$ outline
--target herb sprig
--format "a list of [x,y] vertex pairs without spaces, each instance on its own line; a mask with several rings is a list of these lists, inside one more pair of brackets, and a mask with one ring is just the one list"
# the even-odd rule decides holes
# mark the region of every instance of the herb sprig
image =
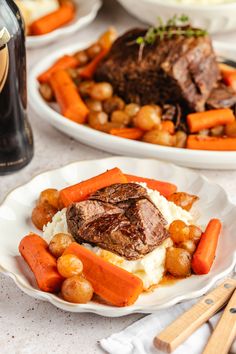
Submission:
[[172,37],[177,36],[184,36],[188,38],[195,37],[202,37],[207,35],[207,31],[202,29],[192,28],[190,24],[190,18],[184,14],[179,16],[175,15],[171,18],[165,23],[163,21],[159,16],[158,19],[158,27],[150,27],[144,36],[140,36],[133,42],[140,46],[139,55],[139,59],[141,59],[143,51],[145,45],[153,45],[158,38],[161,40],[174,38]]

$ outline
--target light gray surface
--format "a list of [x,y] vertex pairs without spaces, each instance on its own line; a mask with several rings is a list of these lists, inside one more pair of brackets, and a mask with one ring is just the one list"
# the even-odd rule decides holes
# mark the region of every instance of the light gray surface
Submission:
[[[12,280],[0,275],[0,354],[46,354],[55,353],[59,354],[96,353],[103,353],[97,344],[98,340],[122,329],[138,319],[142,315],[133,315],[121,318],[110,319],[88,314],[72,314],[59,310],[48,303],[32,299],[17,289]],[[64,135],[42,121],[40,115],[36,115],[29,108],[29,116],[33,128],[35,140],[35,155],[33,161],[24,169],[16,174],[0,177],[0,201],[12,189],[16,186],[26,182],[33,176],[43,171],[64,165],[72,161],[107,157],[109,154],[85,146]],[[109,26],[113,25],[121,32],[130,27],[141,24],[131,17],[119,6],[112,0],[107,0],[103,8],[95,22],[78,34],[57,44],[53,44],[50,49],[44,48],[28,52],[28,63],[30,67],[36,62],[60,45],[64,45],[88,38],[94,39]],[[236,172],[202,171],[206,176],[220,184],[232,195],[236,195],[236,186],[235,182]],[[233,42],[236,37],[235,33],[223,36],[218,36],[217,39]]]

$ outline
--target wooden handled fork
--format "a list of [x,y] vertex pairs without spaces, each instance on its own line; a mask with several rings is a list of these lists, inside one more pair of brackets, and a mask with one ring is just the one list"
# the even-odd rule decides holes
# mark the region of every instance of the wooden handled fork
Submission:
[[[232,296],[236,287],[236,279],[227,279],[219,286],[211,292],[204,296],[200,301],[174,321],[174,322],[154,338],[154,345],[159,349],[165,352],[170,353],[178,347],[183,342],[198,328],[227,303],[231,296],[233,297],[230,301],[209,342],[205,349],[204,354],[227,353],[230,346],[235,336],[236,328],[236,293]],[[221,343],[221,350],[219,350],[220,341]]]

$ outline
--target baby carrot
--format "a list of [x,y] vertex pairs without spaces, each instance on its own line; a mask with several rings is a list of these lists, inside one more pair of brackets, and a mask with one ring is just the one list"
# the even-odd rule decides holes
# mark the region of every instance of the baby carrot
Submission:
[[223,63],[220,63],[219,66],[223,80],[227,86],[229,86],[234,90],[236,91],[236,68]]
[[109,186],[116,183],[127,183],[127,179],[121,171],[121,170],[117,168],[112,169],[107,171],[106,172],[74,185],[73,185],[61,190],[59,197],[64,206],[67,206],[72,203],[84,200],[92,193],[104,187]]
[[50,77],[49,81],[57,101],[60,107],[62,114],[69,119],[78,123],[85,123],[87,116],[89,112],[88,108],[82,100],[74,83],[67,72],[63,70],[61,70],[53,73]]
[[89,250],[79,244],[74,242],[65,250],[64,254],[74,254],[83,262],[83,271],[85,278],[91,282],[95,293],[113,305],[121,307],[131,305],[135,302],[143,290],[143,284],[141,279],[125,270],[106,261]]
[[137,140],[141,139],[144,133],[141,129],[137,128],[120,128],[116,129],[112,129],[110,130],[110,134],[115,136],[124,138],[128,139]]
[[189,135],[187,141],[187,149],[203,150],[224,151],[236,151],[236,138],[224,137],[214,137],[195,135]]
[[177,189],[176,185],[172,184],[172,183],[160,181],[152,179],[135,176],[131,175],[125,174],[125,178],[126,177],[128,182],[135,182],[142,183],[146,183],[148,188],[155,190],[156,190],[162,195],[167,198],[171,195],[177,191]]
[[98,65],[101,61],[106,55],[108,52],[109,51],[105,48],[103,49],[102,49],[100,53],[90,62],[79,70],[79,76],[85,79],[91,79],[93,76],[98,66]]
[[24,259],[31,269],[34,274],[39,288],[43,291],[50,292],[54,293],[59,291],[61,287],[63,280],[62,276],[58,273],[57,269],[57,265],[56,258],[53,257],[48,250],[48,245],[46,241],[38,235],[31,233],[22,239],[19,245],[19,251]]
[[35,35],[41,35],[49,33],[58,28],[72,21],[75,15],[75,7],[70,3],[64,3],[66,4],[61,5],[59,9],[44,16],[33,22],[30,27],[30,34]]
[[64,56],[58,59],[51,67],[41,74],[37,78],[40,83],[47,83],[49,80],[51,75],[55,72],[61,70],[65,70],[69,68],[74,68],[78,65],[78,61],[74,56],[70,55],[64,55]]
[[114,41],[116,40],[117,36],[117,32],[115,28],[113,27],[109,27],[107,31],[106,31],[99,37],[98,42],[102,47],[104,49],[110,50],[111,47]]
[[222,74],[223,78],[224,81],[226,85],[231,87],[235,92],[236,90],[236,70],[232,71],[228,71],[228,72],[226,71]]
[[98,41],[102,48],[101,52],[89,63],[82,68],[80,69],[79,74],[82,78],[88,79],[92,78],[98,66],[98,65],[107,54],[109,51],[113,43],[117,36],[117,33],[114,28],[110,27],[106,32],[101,35]]
[[201,130],[211,128],[219,125],[223,125],[231,123],[235,120],[235,117],[232,110],[228,108],[223,108],[225,109],[219,109],[211,110],[203,112],[192,113],[187,115],[187,122],[190,132],[193,133],[197,132]]
[[236,68],[227,64],[223,63],[219,63],[218,66],[222,75],[226,72],[236,72]]
[[208,224],[206,229],[201,238],[196,251],[193,256],[192,263],[192,268],[195,273],[199,275],[209,273],[214,260],[217,246],[218,240],[222,226],[220,220],[216,219],[212,219]]

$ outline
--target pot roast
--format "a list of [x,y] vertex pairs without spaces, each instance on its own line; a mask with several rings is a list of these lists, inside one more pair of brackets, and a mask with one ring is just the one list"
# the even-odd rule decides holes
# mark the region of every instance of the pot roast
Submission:
[[162,105],[166,103],[178,103],[183,107],[191,111],[203,111],[205,108],[205,104],[212,90],[220,78],[220,74],[215,54],[213,50],[210,38],[208,36],[188,38],[182,35],[163,40],[157,39],[154,44],[145,45],[141,60],[139,62],[139,45],[135,43],[136,39],[140,36],[145,36],[146,29],[134,29],[127,32],[115,41],[109,53],[99,65],[96,71],[95,76],[96,80],[101,81],[107,81],[111,83],[116,94],[123,98],[127,102],[135,102],[143,105],[153,103]]
[[165,227],[167,223],[158,208],[150,201],[145,188],[135,183],[129,183],[125,184],[115,184],[95,192],[88,200],[71,204],[67,210],[67,222],[69,231],[80,244],[84,242],[96,245],[102,248],[113,252],[130,260],[137,259],[153,250],[163,242],[169,235]]

